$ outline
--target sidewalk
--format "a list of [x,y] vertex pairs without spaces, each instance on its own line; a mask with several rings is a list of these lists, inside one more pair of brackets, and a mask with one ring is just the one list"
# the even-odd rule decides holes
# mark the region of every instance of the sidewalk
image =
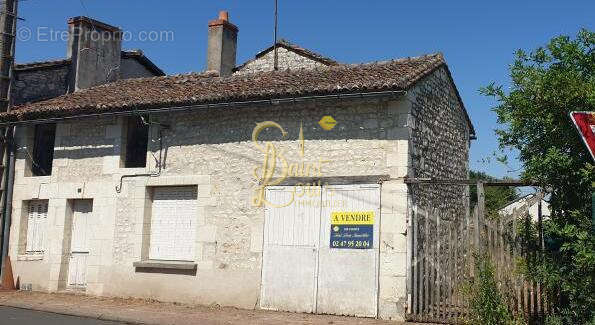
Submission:
[[362,318],[277,312],[256,310],[243,310],[234,308],[214,306],[192,306],[137,299],[108,298],[69,294],[52,294],[20,291],[22,292],[0,292],[0,305],[5,306],[43,311],[78,316],[136,324],[161,325],[174,325],[249,324],[313,324],[320,325],[324,324],[343,325],[362,324],[360,325],[403,324],[393,321],[384,321]]

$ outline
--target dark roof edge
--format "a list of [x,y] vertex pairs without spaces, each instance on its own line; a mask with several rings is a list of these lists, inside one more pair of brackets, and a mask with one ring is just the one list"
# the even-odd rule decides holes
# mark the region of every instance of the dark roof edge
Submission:
[[[340,63],[330,58],[317,53],[307,49],[303,48],[284,39],[282,39],[277,42],[277,46],[282,47],[288,50],[290,50],[302,55],[310,58],[317,61],[330,65],[336,65]],[[259,58],[263,56],[270,51],[274,50],[274,44],[268,48],[256,54],[255,57]]]
[[166,76],[165,72],[161,69],[146,56],[144,54],[142,50],[126,50],[121,52],[122,54],[122,59],[131,58],[137,59],[141,64],[154,73],[158,76]]
[[[47,69],[60,67],[65,66],[71,64],[71,59],[60,59],[56,60],[53,60],[37,62],[33,62],[20,64],[15,64],[14,71],[23,71],[41,69]],[[157,76],[166,76],[165,72],[156,65],[140,50],[127,50],[121,52],[122,59],[131,58],[135,59],[144,66],[151,71]]]
[[17,71],[22,71],[40,69],[50,68],[54,68],[68,65],[72,62],[71,61],[70,59],[57,59],[59,60],[54,60],[37,62],[33,62],[21,64],[15,64],[14,68],[16,72]]
[[118,32],[122,30],[120,28],[91,18],[86,16],[75,16],[77,17],[72,17],[68,19],[68,24],[85,23],[86,23],[92,26],[98,27],[102,29],[114,32]]

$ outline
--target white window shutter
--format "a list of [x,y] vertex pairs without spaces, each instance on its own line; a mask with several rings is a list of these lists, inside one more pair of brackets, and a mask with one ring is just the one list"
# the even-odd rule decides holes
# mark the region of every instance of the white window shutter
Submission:
[[159,187],[154,189],[151,222],[150,252],[149,258],[159,260],[176,260],[193,261],[195,257],[196,225],[197,203],[197,187]]
[[26,252],[33,253],[39,253],[44,251],[44,247],[46,236],[46,232],[48,208],[48,201],[43,201],[29,201],[27,232],[26,243]]
[[29,202],[28,217],[27,229],[26,240],[26,252],[32,252],[33,250],[34,233],[35,223],[36,218],[35,217],[35,206],[33,202]]

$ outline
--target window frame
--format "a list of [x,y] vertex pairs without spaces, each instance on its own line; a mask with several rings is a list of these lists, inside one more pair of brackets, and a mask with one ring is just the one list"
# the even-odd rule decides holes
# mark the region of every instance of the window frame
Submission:
[[53,123],[48,124],[39,124],[34,126],[33,135],[33,149],[31,153],[31,175],[36,177],[49,176],[52,174],[54,155],[55,151],[56,131],[57,124]]

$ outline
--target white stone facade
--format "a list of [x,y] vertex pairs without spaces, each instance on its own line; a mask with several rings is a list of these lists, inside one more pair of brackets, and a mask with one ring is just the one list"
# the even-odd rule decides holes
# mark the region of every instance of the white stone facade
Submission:
[[[466,173],[469,130],[459,104],[451,100],[454,88],[443,89],[444,68],[421,81],[421,85],[400,99],[383,100],[315,101],[298,104],[198,111],[155,115],[151,119],[171,126],[164,133],[164,168],[160,176],[125,178],[120,194],[115,190],[121,175],[156,172],[154,156],[160,155],[157,127],[151,127],[147,168],[131,169],[121,167],[123,118],[90,119],[58,123],[52,176],[29,177],[30,159],[26,153],[31,147],[33,127],[19,127],[10,252],[16,276],[22,284],[32,284],[33,290],[54,292],[67,289],[66,282],[69,254],[68,248],[73,199],[92,199],[95,219],[88,263],[86,292],[92,295],[138,297],[185,303],[253,308],[258,305],[261,273],[264,208],[251,206],[251,197],[258,184],[252,173],[254,168],[262,164],[263,155],[250,140],[254,126],[262,121],[276,121],[290,134],[280,142],[278,130],[267,129],[259,138],[272,141],[293,161],[300,160],[298,134],[302,124],[305,143],[305,162],[317,162],[320,157],[328,161],[321,170],[324,177],[387,175],[391,178],[381,184],[381,218],[379,274],[379,317],[386,319],[404,319],[406,299],[406,232],[409,190],[403,180],[405,176],[443,174],[439,160],[457,150],[461,156],[447,167]],[[151,193],[153,186],[194,185],[198,187],[198,202],[196,238],[196,275],[179,272],[143,272],[132,265],[148,257]],[[448,136],[435,138],[434,149],[445,153],[436,156],[436,165],[423,165],[423,173],[415,170],[429,149],[417,144],[416,133],[423,121],[415,110],[426,104],[421,89],[434,88],[434,108],[447,120]],[[29,200],[49,200],[46,241],[43,256],[23,253],[23,224]],[[339,124],[331,131],[324,131],[317,123],[324,115],[331,115]]]

